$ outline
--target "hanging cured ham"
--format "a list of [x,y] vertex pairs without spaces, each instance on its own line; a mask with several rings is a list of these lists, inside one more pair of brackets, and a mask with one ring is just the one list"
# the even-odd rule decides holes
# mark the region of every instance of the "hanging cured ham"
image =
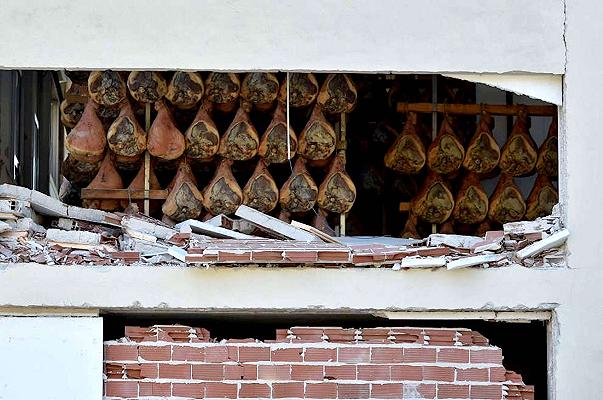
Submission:
[[260,159],[252,175],[243,189],[243,203],[246,205],[264,213],[268,213],[274,209],[278,202],[279,191],[274,180],[268,170],[264,161]]
[[[289,103],[291,107],[299,108],[311,105],[315,100],[318,94],[319,86],[315,76],[311,73],[293,73],[289,75]],[[281,85],[279,96],[279,100],[286,103],[287,99],[287,83],[286,79]]]
[[154,103],[161,99],[167,92],[167,84],[161,73],[154,71],[133,71],[128,75],[127,85],[131,96],[136,100],[142,103]]
[[173,221],[180,222],[185,220],[199,217],[203,209],[203,203],[204,197],[197,188],[196,180],[186,159],[185,158],[179,162],[177,173],[168,187],[169,194],[162,207],[162,211],[164,215]]
[[126,101],[121,105],[119,117],[112,123],[107,133],[107,141],[111,150],[119,156],[135,158],[143,153],[146,149],[147,135],[138,122],[128,101]]
[[236,74],[232,73],[227,73],[211,72],[206,79],[205,84],[205,89],[208,100],[214,103],[219,111],[227,112],[235,110],[240,91],[240,81]]
[[356,189],[354,184],[348,175],[345,170],[345,158],[341,155],[337,155],[332,162],[328,173],[321,184],[319,188],[317,201],[320,208],[335,213],[347,213],[352,207],[356,198]]
[[455,204],[453,196],[448,185],[438,173],[430,172],[426,178],[421,188],[412,203],[412,211],[419,217],[426,222],[440,224],[447,220],[451,215]]
[[329,158],[334,151],[336,146],[336,135],[334,129],[328,122],[322,113],[321,109],[317,104],[314,109],[299,138],[298,145],[298,153],[302,155],[309,160],[323,160]]
[[451,121],[449,117],[445,115],[438,134],[429,147],[427,157],[427,161],[430,169],[437,173],[445,175],[456,171],[461,167],[465,154],[463,147],[457,136],[453,130],[451,125]]
[[[109,153],[107,154],[102,162],[99,170],[95,177],[87,187],[89,189],[123,189],[124,187],[122,179],[112,164]],[[107,211],[114,211],[120,209],[120,200],[112,199],[84,199],[82,203],[84,207],[104,210]]]
[[402,238],[415,239],[420,239],[421,237],[417,230],[418,222],[418,216],[411,211],[408,216],[407,220],[403,228],[401,235]]
[[79,187],[84,187],[89,184],[96,175],[101,165],[101,161],[89,163],[76,160],[70,153],[61,164],[61,174],[71,183]]
[[261,138],[258,150],[258,154],[268,163],[283,163],[295,156],[297,149],[297,137],[292,128],[287,129],[287,122],[283,104],[279,102],[274,114],[272,121]]
[[203,203],[208,212],[214,215],[224,214],[227,215],[233,214],[243,201],[243,194],[231,171],[232,160],[227,159],[223,159],[216,170],[214,176],[210,182],[206,187],[203,194],[204,198]]
[[538,174],[546,175],[550,177],[558,177],[558,144],[557,121],[556,115],[554,116],[549,128],[547,137],[539,149],[536,167]]
[[521,220],[526,211],[526,205],[519,189],[515,183],[513,177],[507,174],[501,174],[495,190],[490,199],[488,215],[490,220],[503,224],[506,223]]
[[384,162],[387,167],[395,171],[405,174],[416,174],[422,169],[426,161],[426,154],[424,145],[417,133],[417,113],[409,113],[402,133],[396,139],[385,155]]
[[473,172],[469,172],[464,178],[455,199],[455,205],[452,217],[455,221],[465,224],[476,224],[481,222],[486,218],[488,211],[489,199],[480,182],[478,175]]
[[108,70],[103,71],[95,71],[91,73],[88,78],[88,89],[90,96],[96,103],[111,107],[115,106],[122,102],[126,97],[126,84],[118,72]]
[[275,75],[271,73],[255,72],[246,75],[241,85],[241,89],[240,94],[243,99],[253,104],[261,110],[269,109],[279,93],[279,82]]
[[79,121],[83,113],[85,107],[85,103],[71,101],[67,100],[62,100],[60,107],[61,119],[61,123],[66,127],[73,128]]
[[172,77],[167,88],[166,98],[175,106],[182,109],[188,109],[192,108],[200,101],[204,94],[204,84],[200,74],[196,72],[176,71]]
[[106,140],[106,134],[101,122],[96,114],[96,106],[94,102],[89,100],[79,121],[66,137],[65,146],[73,158],[79,161],[95,163],[102,160],[105,152]]
[[175,124],[172,116],[166,104],[162,101],[158,101],[155,105],[155,109],[157,110],[157,114],[149,130],[147,140],[147,147],[150,154],[163,160],[173,160],[179,158],[185,150],[185,142],[184,135],[178,129]]
[[549,177],[548,176],[539,174],[536,179],[533,188],[527,199],[526,206],[527,207],[525,217],[527,220],[531,220],[551,214],[553,207],[559,202],[557,190],[553,185]]
[[494,120],[490,114],[483,112],[480,118],[476,132],[472,138],[467,148],[463,163],[463,166],[468,170],[480,174],[484,174],[489,172],[496,168],[500,159],[500,149],[493,135],[492,130],[494,126]]
[[351,78],[346,74],[329,74],[323,84],[319,92],[317,101],[322,107],[325,112],[330,114],[337,113],[350,112],[355,106],[357,98],[357,92],[354,84]]
[[522,109],[517,117],[512,129],[511,133],[502,149],[499,166],[503,172],[512,176],[520,176],[528,174],[534,169],[537,159],[537,155],[536,146],[528,131],[530,121],[526,109]]
[[292,213],[300,213],[308,211],[315,205],[318,193],[318,189],[315,183],[305,167],[305,159],[298,157],[291,175],[283,185],[280,191],[280,204],[282,209]]
[[[128,190],[132,191],[145,190],[145,167],[143,162],[141,165],[137,174],[127,188]],[[161,189],[161,187],[157,177],[154,172],[154,169],[151,167],[149,171],[149,190],[157,190]],[[161,201],[157,200],[149,200],[149,210],[151,214],[155,213],[160,209],[161,205]],[[144,200],[135,200],[134,202],[137,206],[139,210],[143,210],[144,206]],[[121,205],[124,209],[129,206],[129,200],[122,200]]]
[[220,142],[220,137],[216,126],[209,114],[212,104],[205,100],[201,105],[193,121],[185,133],[186,145],[186,152],[189,157],[199,160],[207,160],[214,156],[218,151]]
[[230,125],[222,137],[220,143],[219,152],[223,157],[239,161],[251,159],[257,154],[259,143],[259,138],[257,132],[250,119],[248,112],[250,111],[248,103],[242,103]]

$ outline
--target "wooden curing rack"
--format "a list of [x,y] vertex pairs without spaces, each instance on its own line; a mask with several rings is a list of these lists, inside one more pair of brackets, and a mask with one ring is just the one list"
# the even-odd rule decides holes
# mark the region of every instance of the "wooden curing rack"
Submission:
[[[148,216],[150,213],[150,200],[165,200],[168,195],[168,191],[164,189],[158,190],[150,190],[150,171],[151,165],[149,152],[145,150],[144,157],[144,190],[114,189],[89,189],[85,188],[81,190],[81,199],[101,199],[124,200],[143,200],[143,208],[144,214]],[[151,124],[151,103],[145,103],[145,128],[147,135]]]
[[[336,148],[336,156],[343,153],[344,159],[347,146],[346,134],[347,124],[347,113],[344,112],[340,114],[339,132],[338,132]],[[339,220],[339,236],[346,236],[346,214],[341,212]]]

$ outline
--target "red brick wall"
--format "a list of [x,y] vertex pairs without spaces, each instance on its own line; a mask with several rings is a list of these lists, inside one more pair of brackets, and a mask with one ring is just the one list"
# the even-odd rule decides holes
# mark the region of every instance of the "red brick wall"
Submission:
[[214,341],[207,330],[182,326],[155,326],[148,328],[126,327],[126,338],[105,342],[105,395],[107,399],[120,398],[136,399],[149,397],[183,399],[217,398],[238,399],[258,398],[363,399],[534,399],[533,387],[524,385],[520,376],[502,367],[502,350],[488,344],[488,340],[475,331],[462,329],[382,328],[356,329],[300,327],[276,331],[276,340],[258,341],[251,339]]

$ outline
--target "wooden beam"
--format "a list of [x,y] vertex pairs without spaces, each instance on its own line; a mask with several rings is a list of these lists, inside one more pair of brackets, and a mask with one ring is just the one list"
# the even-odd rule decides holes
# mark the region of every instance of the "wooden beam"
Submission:
[[147,198],[153,200],[162,200],[167,198],[168,194],[168,190],[163,189],[161,190],[148,190],[148,196],[145,196],[146,190],[111,189],[91,189],[85,188],[81,190],[81,199],[115,199],[126,200],[130,199],[135,200],[139,200]]
[[468,104],[450,104],[440,103],[433,105],[430,103],[402,103],[397,103],[397,112],[403,113],[407,112],[430,113],[435,112],[454,114],[477,115],[484,111],[494,115],[505,115],[510,116],[517,115],[522,108],[526,109],[529,115],[536,116],[554,116],[557,111],[557,107],[552,105],[521,105],[517,104],[513,105]]

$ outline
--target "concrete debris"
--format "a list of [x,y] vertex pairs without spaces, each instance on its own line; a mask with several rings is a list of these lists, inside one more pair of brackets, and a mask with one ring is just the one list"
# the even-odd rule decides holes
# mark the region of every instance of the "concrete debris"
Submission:
[[29,189],[6,184],[0,186],[0,263],[30,262],[53,265],[146,265],[161,266],[260,265],[268,267],[284,265],[322,267],[386,267],[396,270],[420,268],[446,268],[450,270],[473,267],[492,268],[514,264],[529,267],[566,267],[565,243],[570,233],[563,227],[556,207],[552,215],[532,221],[522,221],[505,224],[500,231],[489,231],[482,237],[441,234],[433,234],[423,241],[374,236],[334,237],[297,222],[287,223],[245,206],[240,206],[233,218],[220,215],[206,221],[190,220],[174,225],[168,221],[164,222],[133,212],[129,214],[108,212],[69,206],[53,198]]

